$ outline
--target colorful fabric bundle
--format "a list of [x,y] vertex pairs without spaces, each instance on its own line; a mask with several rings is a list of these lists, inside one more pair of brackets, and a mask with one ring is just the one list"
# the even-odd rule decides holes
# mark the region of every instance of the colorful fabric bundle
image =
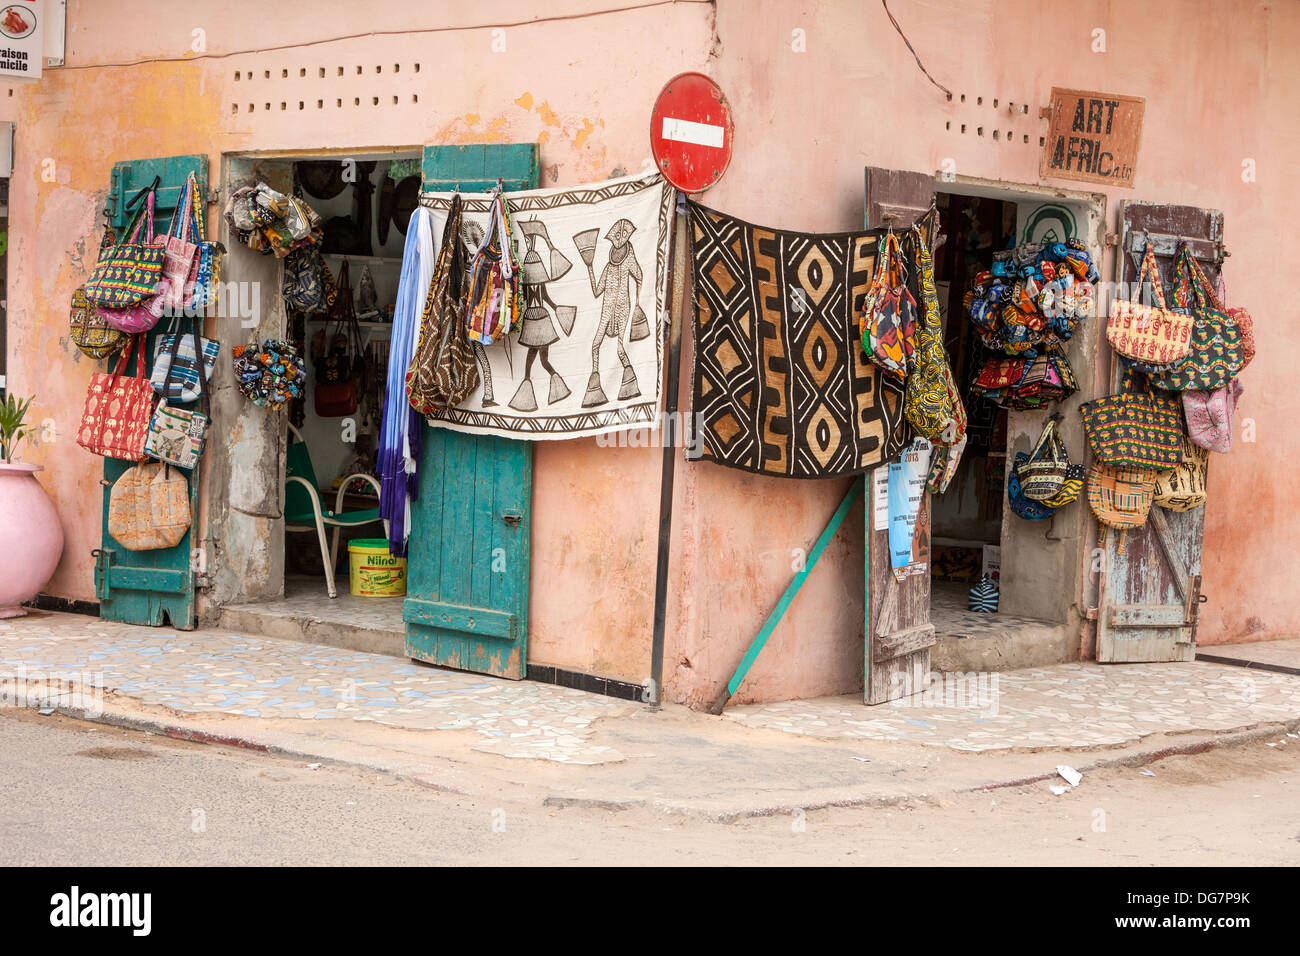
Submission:
[[414,355],[422,310],[429,292],[434,270],[432,220],[426,209],[416,208],[408,222],[393,319],[376,471],[380,480],[380,515],[388,521],[390,552],[397,557],[406,556],[410,525],[410,502],[418,491],[417,467],[421,452],[422,424],[418,413],[407,401],[406,377]]
[[937,293],[934,282],[933,260],[927,245],[923,228],[913,225],[912,237],[917,267],[917,278],[921,293],[922,314],[912,369],[906,380],[904,412],[907,419],[917,432],[936,444],[955,445],[966,435],[967,418],[943,344]]
[[224,213],[228,222],[240,241],[253,250],[283,258],[296,249],[319,244],[323,239],[322,224],[319,216],[308,204],[293,196],[287,196],[262,183],[235,188],[227,202]]
[[1034,359],[1044,348],[1070,339],[1080,321],[1096,314],[1094,283],[1100,278],[1082,242],[1073,238],[1066,243],[1027,244],[996,254],[991,270],[977,275],[972,289],[962,301],[982,343],[989,349],[1007,355]]
[[1190,310],[1193,322],[1187,355],[1166,372],[1153,378],[1151,383],[1157,388],[1173,391],[1192,389],[1207,391],[1224,387],[1248,364],[1247,348],[1254,355],[1253,324],[1247,312],[1234,316],[1223,310],[1209,286],[1207,278],[1185,242],[1181,246],[1176,265],[1176,300],[1180,309]]
[[900,381],[905,380],[912,365],[916,344],[916,303],[907,287],[902,254],[897,237],[890,231],[882,241],[874,280],[868,292],[859,323],[863,347],[868,358],[888,374]]
[[[498,186],[481,243],[468,267],[466,308],[465,319],[469,339],[486,347],[508,334],[519,331],[521,325],[519,268],[510,238],[510,225],[505,199]],[[614,330],[614,337],[622,336],[623,328]],[[630,234],[621,238],[625,243]]]
[[164,244],[165,254],[162,272],[162,289],[160,293],[164,312],[170,314],[182,313],[192,296],[197,276],[200,235],[195,213],[195,202],[197,187],[195,175],[191,171],[183,185]]
[[1039,503],[1053,509],[1057,510],[1070,504],[1077,500],[1083,489],[1086,470],[1082,464],[1070,464],[1067,469],[1064,481],[1058,491],[1050,497],[1042,499]]
[[260,348],[255,344],[235,346],[232,351],[237,388],[256,405],[279,409],[291,400],[301,395],[306,381],[306,373],[302,358],[293,343],[270,339],[263,342]]
[[1120,393],[1085,403],[1079,408],[1096,461],[1112,466],[1164,470],[1181,464],[1183,429],[1180,404],[1176,399],[1134,386],[1134,372],[1129,368],[1124,376]]
[[967,444],[969,436],[963,436],[961,440],[954,445],[934,445],[927,482],[927,489],[933,494],[941,494],[945,492],[954,478]]
[[1043,408],[1055,401],[1062,401],[1077,391],[1078,385],[1067,357],[1059,346],[1052,346],[1032,359],[991,358],[987,360],[971,387],[971,392],[1003,407],[1024,410]]
[[1014,514],[1025,520],[1044,520],[1051,517],[1054,509],[1024,496],[1019,474],[1020,467],[1029,459],[1028,454],[1021,452],[1015,455],[1013,467],[1008,470],[1006,481],[1007,486],[1008,502]]

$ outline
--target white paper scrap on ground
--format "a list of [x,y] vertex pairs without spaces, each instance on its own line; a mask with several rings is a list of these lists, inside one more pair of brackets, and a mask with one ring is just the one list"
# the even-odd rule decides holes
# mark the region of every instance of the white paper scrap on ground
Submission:
[[1049,788],[1054,795],[1063,795],[1070,787],[1051,785]]
[[1156,775],[1152,771],[1145,769],[1141,770],[1141,775],[1149,776],[1153,777]]
[[1082,777],[1081,773],[1067,765],[1058,765],[1056,768],[1057,773],[1073,787],[1078,786],[1081,781]]

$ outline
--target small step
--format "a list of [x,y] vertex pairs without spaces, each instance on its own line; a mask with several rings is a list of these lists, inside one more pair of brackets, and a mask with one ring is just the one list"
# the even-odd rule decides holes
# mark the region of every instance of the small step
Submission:
[[322,581],[290,579],[286,583],[286,596],[280,600],[228,606],[222,609],[217,623],[221,629],[247,634],[301,641],[396,657],[405,658],[405,626],[402,619],[403,597],[371,598],[355,597],[348,593],[347,578],[338,580],[339,597],[330,600]]

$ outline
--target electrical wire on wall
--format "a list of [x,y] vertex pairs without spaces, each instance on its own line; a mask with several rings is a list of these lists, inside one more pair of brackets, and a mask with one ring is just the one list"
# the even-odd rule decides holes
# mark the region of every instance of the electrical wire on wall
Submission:
[[881,0],[882,4],[889,19],[911,53],[914,57],[918,66],[923,74],[929,79],[932,84],[945,93],[948,100],[952,99],[952,92],[936,80],[924,66],[920,58],[887,5],[887,0]]

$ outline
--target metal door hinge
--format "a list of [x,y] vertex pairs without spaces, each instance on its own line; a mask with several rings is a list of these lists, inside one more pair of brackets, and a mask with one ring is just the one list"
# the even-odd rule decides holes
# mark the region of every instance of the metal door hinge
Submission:
[[1085,619],[1095,621],[1098,617],[1098,607],[1088,607],[1085,612]]
[[1116,246],[1119,244],[1120,238],[1118,234],[1110,232],[1106,232],[1103,244],[1108,247],[1112,246]]

